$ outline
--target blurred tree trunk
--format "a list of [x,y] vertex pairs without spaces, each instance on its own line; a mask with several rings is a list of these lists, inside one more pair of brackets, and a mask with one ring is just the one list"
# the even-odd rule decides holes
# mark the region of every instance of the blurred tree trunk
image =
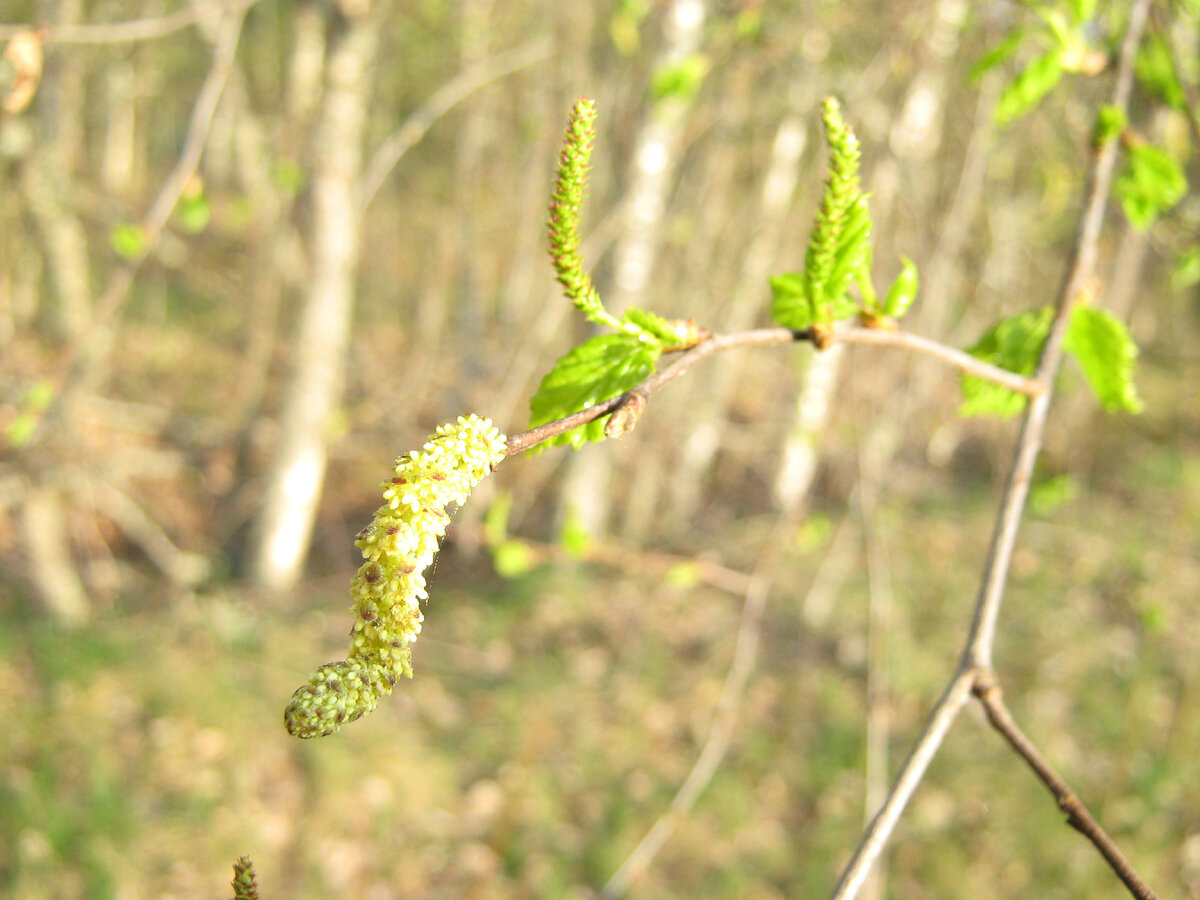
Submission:
[[291,363],[291,374],[285,387],[276,449],[267,474],[264,500],[252,550],[252,579],[261,585],[279,589],[293,585],[300,576],[308,550],[326,468],[326,425],[340,398],[353,304],[354,275],[359,256],[360,228],[357,187],[363,164],[363,138],[370,84],[369,72],[377,50],[378,24],[357,5],[333,24],[326,57],[325,87],[314,142],[314,167],[312,183],[311,286],[304,298]]
[[[762,185],[753,233],[738,273],[738,280],[732,298],[722,309],[725,314],[719,324],[721,328],[733,332],[753,327],[761,314],[768,280],[784,239],[784,226],[793,203],[803,153],[807,142],[804,118],[812,109],[811,99],[802,104],[793,99],[792,110],[782,119],[776,132]],[[747,358],[742,354],[729,354],[695,379],[701,388],[692,390],[684,439],[679,460],[679,475],[670,483],[671,498],[668,508],[683,521],[688,521],[696,510],[700,498],[708,489],[707,477],[722,444],[730,406],[739,387]],[[796,85],[792,92],[799,94],[802,86]]]
[[[83,90],[83,67],[78,54],[54,54],[47,66],[40,88],[40,102],[47,112],[41,123],[43,131],[37,144],[21,166],[21,184],[42,243],[42,254],[53,292],[52,302],[43,305],[43,319],[57,338],[67,341],[79,337],[91,314],[92,301],[86,235],[73,205],[70,179],[82,154]],[[62,23],[78,22],[82,12],[81,0],[62,0],[53,14]]]
[[91,614],[86,592],[79,577],[71,551],[71,543],[63,497],[55,486],[44,484],[32,486],[24,498],[20,513],[20,526],[22,541],[28,555],[30,577],[40,603],[50,615],[62,625],[71,627],[83,625]]
[[[682,134],[695,92],[686,90],[648,102],[648,112],[636,140],[628,189],[623,200],[623,228],[614,250],[613,282],[602,292],[608,307],[618,315],[630,306],[640,303],[658,255],[663,217],[674,186]],[[611,454],[603,452],[573,454],[565,470],[563,498],[570,520],[587,534],[602,535],[609,528],[613,499]],[[673,0],[666,14],[665,40],[655,67],[656,73],[683,63],[701,47],[707,11],[703,0]]]

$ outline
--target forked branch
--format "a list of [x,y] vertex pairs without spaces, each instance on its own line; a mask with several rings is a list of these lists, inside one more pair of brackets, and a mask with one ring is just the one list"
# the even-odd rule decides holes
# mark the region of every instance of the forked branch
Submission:
[[[971,627],[958,667],[880,810],[865,831],[834,892],[834,900],[846,900],[857,896],[874,862],[878,859],[903,811],[969,695],[986,679],[991,679],[992,656],[999,611],[1020,520],[1028,494],[1033,467],[1041,447],[1055,378],[1062,359],[1062,346],[1071,307],[1094,282],[1098,241],[1113,177],[1118,147],[1111,139],[1097,148],[1091,169],[1084,209],[1066,277],[1057,299],[1054,318],[1035,377],[1043,388],[1027,405],[996,524]],[[1137,0],[1131,5],[1128,25],[1121,48],[1111,104],[1123,112],[1127,109],[1137,52],[1148,14],[1150,0]]]

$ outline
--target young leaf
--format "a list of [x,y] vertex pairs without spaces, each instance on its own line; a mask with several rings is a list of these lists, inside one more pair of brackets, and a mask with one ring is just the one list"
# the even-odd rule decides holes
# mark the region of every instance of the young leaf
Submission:
[[1118,138],[1128,124],[1126,115],[1124,110],[1110,104],[1104,104],[1099,108],[1094,134],[1094,145],[1098,147]]
[[1177,75],[1167,40],[1162,34],[1152,32],[1142,41],[1134,70],[1141,85],[1151,93],[1162,98],[1168,105],[1177,110],[1185,111],[1187,106],[1186,93]]
[[653,75],[650,87],[650,96],[655,100],[675,99],[689,102],[699,90],[711,66],[711,62],[705,54],[696,52],[691,54],[676,62],[669,63],[659,68]]
[[687,334],[674,326],[671,322],[655,313],[635,308],[629,308],[623,318],[624,330],[629,332],[632,325],[642,340],[664,347],[673,346],[686,340]]
[[906,314],[915,298],[918,288],[919,282],[917,269],[914,263],[906,257],[902,257],[902,269],[890,287],[884,303],[884,314],[895,319],[900,319]]
[[132,260],[145,252],[147,245],[147,237],[141,226],[135,224],[122,222],[112,228],[110,235],[110,243],[114,251],[125,260]]
[[1136,346],[1124,325],[1107,311],[1085,306],[1078,306],[1073,309],[1064,340],[1064,349],[1075,357],[1101,405],[1109,412],[1120,411],[1138,413],[1144,408],[1133,383],[1133,370],[1138,351]]
[[[1035,372],[1052,320],[1053,310],[1048,306],[1038,310],[1030,311],[1002,320],[986,332],[967,352],[984,361],[1022,375],[1031,375]],[[961,416],[990,415],[1007,418],[1022,410],[1027,402],[1024,395],[976,376],[962,375],[961,384],[964,399],[958,411]]]
[[808,298],[803,273],[787,273],[770,277],[769,282],[772,295],[770,314],[772,319],[785,327],[795,330],[803,330],[813,323],[812,305]]
[[[569,351],[542,380],[537,391],[531,400],[531,427],[536,427],[574,413],[621,394],[637,385],[653,372],[661,348],[626,332],[596,336]],[[604,438],[604,416],[597,420],[543,442],[537,450],[553,445],[568,444],[577,448],[587,441],[598,441]]]
[[1024,36],[1024,29],[1018,28],[1008,34],[999,44],[985,52],[972,68],[969,74],[969,79],[973,82],[978,81],[985,73],[1006,61],[1014,53]]
[[994,112],[994,120],[999,124],[1005,124],[1023,115],[1035,107],[1058,82],[1063,74],[1063,51],[1060,46],[1056,46],[1036,58],[1004,89]]
[[1127,217],[1136,229],[1144,230],[1163,212],[1177,204],[1187,193],[1187,182],[1179,163],[1165,151],[1148,144],[1137,144],[1129,148],[1127,167],[1116,181],[1115,188]]
[[865,195],[861,191],[858,173],[860,152],[858,140],[843,119],[836,99],[828,98],[823,104],[822,115],[830,156],[829,171],[813,231],[807,248],[804,274],[772,277],[772,318],[783,327],[800,330],[815,324],[825,325],[858,314],[858,307],[847,296],[848,289],[860,275],[868,259],[871,224]]

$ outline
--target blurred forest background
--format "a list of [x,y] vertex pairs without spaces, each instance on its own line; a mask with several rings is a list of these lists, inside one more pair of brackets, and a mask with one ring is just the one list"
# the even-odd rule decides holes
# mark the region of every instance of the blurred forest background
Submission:
[[[749,576],[782,519],[802,522],[775,565],[756,664],[737,706],[728,757],[630,896],[775,898],[825,895],[956,661],[1013,438],[1013,423],[956,418],[958,378],[941,364],[891,349],[748,348],[715,357],[655,397],[638,431],[621,441],[507,461],[458,515],[434,574],[415,674],[371,717],[334,737],[301,743],[282,729],[282,707],[313,667],[345,654],[354,533],[370,520],[391,461],[453,416],[474,410],[516,433],[542,373],[586,331],[559,292],[545,252],[545,208],[566,113],[577,96],[595,97],[600,113],[584,254],[611,309],[634,303],[723,332],[767,324],[768,275],[799,269],[824,169],[818,104],[835,94],[861,138],[883,276],[915,259],[923,284],[906,329],[964,348],[998,317],[1052,302],[1079,211],[1093,119],[1110,81],[1074,76],[1014,127],[994,126],[990,111],[1011,68],[969,77],[981,55],[1028,15],[1019,3],[703,0],[346,0],[171,3],[166,0],[2,0],[0,29],[45,58],[26,105],[11,100],[24,69],[11,53],[0,143],[0,893],[27,898],[223,897],[235,857],[253,856],[265,897],[584,897],[601,887],[669,804],[710,733],[733,652]],[[1137,379],[1144,415],[1105,416],[1071,367],[1063,376],[1003,612],[997,662],[1015,715],[1164,897],[1200,894],[1200,303],[1178,255],[1194,244],[1200,204],[1189,195],[1170,220],[1139,234],[1113,208],[1102,244],[1103,305],[1128,322],[1142,349]],[[873,897],[1119,897],[1123,891],[1094,850],[1063,824],[1052,800],[974,712],[955,729],[903,820]],[[1138,94],[1133,124],[1177,151],[1190,141],[1187,119]],[[1196,33],[1173,25],[1165,2],[1152,23],[1196,59]]]

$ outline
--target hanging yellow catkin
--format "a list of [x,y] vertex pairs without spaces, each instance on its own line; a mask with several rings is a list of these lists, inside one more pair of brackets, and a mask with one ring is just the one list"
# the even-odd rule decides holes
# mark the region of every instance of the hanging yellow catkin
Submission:
[[293,695],[283,715],[289,733],[302,739],[328,735],[373,710],[401,676],[412,677],[410,645],[421,631],[420,601],[427,598],[423,572],[431,564],[451,517],[445,509],[450,503],[463,504],[474,487],[505,457],[506,438],[489,420],[471,414],[439,427],[422,448],[397,459],[393,477],[382,485],[384,504],[355,540],[365,559],[352,581],[351,590],[355,619],[348,659],[319,667]]

